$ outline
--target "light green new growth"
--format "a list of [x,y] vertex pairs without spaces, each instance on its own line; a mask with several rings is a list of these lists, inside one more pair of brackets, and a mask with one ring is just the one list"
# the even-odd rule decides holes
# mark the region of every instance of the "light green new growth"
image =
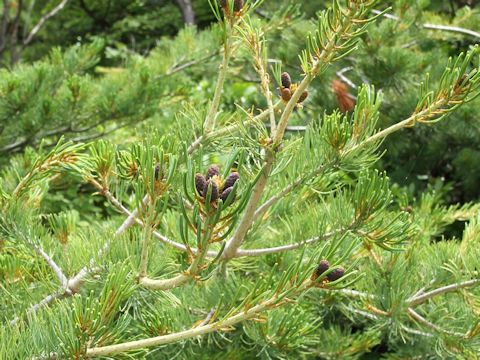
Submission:
[[[299,98],[335,62],[355,53],[357,44],[382,15],[371,13],[380,2],[369,0],[334,1],[320,16],[299,58],[301,70],[290,99],[275,99],[277,92],[269,62],[269,34],[253,14],[260,2],[246,1],[240,12],[223,14],[222,7],[212,0],[211,5],[220,22],[221,62],[211,101],[205,101],[202,110],[185,108],[178,121],[178,131],[159,136],[154,133],[132,146],[115,145],[107,140],[74,143],[61,140],[56,145],[25,153],[28,170],[19,172],[14,162],[1,176],[0,212],[1,259],[14,276],[4,275],[2,290],[10,297],[1,311],[4,325],[0,331],[0,358],[29,358],[158,357],[193,356],[206,349],[250,347],[266,358],[354,357],[375,347],[385,336],[401,348],[408,346],[431,356],[468,358],[480,350],[479,206],[451,207],[439,206],[427,195],[418,201],[412,213],[400,208],[398,197],[387,175],[375,169],[383,139],[408,127],[432,125],[480,94],[480,69],[475,66],[480,50],[477,45],[448,63],[436,87],[422,82],[418,103],[409,116],[382,130],[378,124],[384,95],[369,84],[360,86],[352,113],[327,112],[300,134],[288,135],[287,128],[303,110]],[[41,204],[51,196],[49,190],[61,176],[83,185],[97,199],[105,199],[107,212],[119,212],[113,220],[71,210],[53,215],[42,212]],[[267,106],[258,109],[222,109],[222,92],[230,75],[229,65],[237,54],[248,56]],[[145,116],[155,112],[153,96],[158,84],[152,84],[146,60],[139,60],[131,74],[119,76],[122,84],[129,75],[145,86],[145,93],[123,107],[108,100],[86,127],[128,118],[130,106],[145,106]],[[84,85],[91,80],[69,70],[58,87],[80,85],[77,106],[85,106],[88,87],[106,96],[106,85]],[[468,220],[462,239],[451,241],[431,241],[441,229],[459,219]],[[14,148],[38,142],[46,134],[39,130],[33,138],[3,146]],[[359,325],[362,334],[346,334],[339,324],[347,320]],[[239,177],[225,194],[227,178],[237,172]],[[321,260],[328,260],[330,268],[321,274],[317,268]],[[25,297],[29,303],[10,305],[11,298]],[[46,67],[64,63],[59,54]],[[35,74],[35,68],[20,67],[21,71]],[[221,173],[207,176],[217,164]],[[72,120],[68,129],[73,132],[76,125]],[[341,319],[333,326],[330,319]]]

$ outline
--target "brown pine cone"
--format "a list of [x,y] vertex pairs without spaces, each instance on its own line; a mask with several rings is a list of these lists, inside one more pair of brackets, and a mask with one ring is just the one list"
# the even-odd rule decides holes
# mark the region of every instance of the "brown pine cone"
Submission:
[[162,179],[163,177],[163,175],[161,171],[160,170],[160,164],[157,163],[155,166],[154,175],[155,180],[157,181]]
[[308,96],[309,92],[308,94],[308,90],[305,90],[301,95],[298,101],[298,103],[302,103]]
[[234,0],[234,4],[233,11],[237,13],[241,11],[244,5],[244,1],[242,0]]
[[292,95],[291,90],[287,88],[283,88],[282,90],[281,88],[281,96],[283,100],[287,102],[291,99]]
[[291,78],[288,72],[283,72],[281,75],[281,82],[283,87],[286,88],[290,88],[291,84]]

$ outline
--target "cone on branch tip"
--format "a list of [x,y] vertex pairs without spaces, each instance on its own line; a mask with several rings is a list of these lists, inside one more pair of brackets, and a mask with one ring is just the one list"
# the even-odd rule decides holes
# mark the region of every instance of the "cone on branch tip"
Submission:
[[327,275],[327,279],[332,282],[337,280],[341,278],[345,273],[345,271],[343,267],[339,267],[335,269]]
[[197,191],[200,196],[204,196],[205,189],[207,188],[207,182],[205,178],[202,174],[198,173],[195,176],[195,186]]
[[232,172],[226,179],[223,186],[223,189],[227,189],[234,186],[236,182],[240,179],[240,176],[238,172]]
[[219,167],[215,165],[211,165],[207,170],[206,176],[206,180],[209,180],[215,176],[219,176],[220,172]]
[[210,179],[209,181],[208,179],[207,185],[205,188],[203,196],[204,196],[205,199],[208,195],[209,187],[211,187],[211,191],[210,202],[213,202],[217,200],[219,191],[218,190],[218,186],[216,182],[214,180]]
[[301,102],[305,101],[308,96],[309,92],[308,94],[308,90],[304,90],[306,91],[303,91],[298,101],[298,103],[303,103]]
[[[223,191],[220,197],[221,200],[225,203],[228,197],[232,191],[233,189],[233,187],[229,187],[224,190]],[[233,197],[232,202],[236,199],[234,198]]]
[[244,4],[244,1],[242,0],[234,0],[234,7],[233,9],[235,13],[236,13],[240,12],[243,8]]
[[220,170],[218,166],[212,165],[207,169],[206,176],[204,176],[200,173],[195,173],[195,187],[197,192],[203,199],[199,200],[202,202],[206,200],[208,194],[209,188],[211,188],[210,201],[212,203],[216,202],[220,198],[224,202],[226,201],[229,195],[232,191],[235,184],[240,178],[239,172],[233,172],[229,174],[223,183],[220,177]]
[[329,260],[321,260],[319,264],[316,269],[314,274],[316,278],[320,277],[323,274],[329,269],[330,265],[328,261]]
[[[323,278],[325,273],[330,269],[330,264],[328,260],[323,259],[319,263],[317,267],[313,273],[311,277],[312,280],[322,279]],[[345,269],[342,267],[337,267],[330,272],[326,275],[326,279],[331,282],[335,281],[343,277],[345,273]]]
[[281,75],[281,83],[284,89],[285,88],[290,88],[291,84],[291,78],[288,72],[283,72]]
[[[235,15],[239,14],[242,10],[244,6],[244,0],[233,0],[233,11]],[[226,0],[219,0],[220,6],[226,14],[229,13],[230,7],[230,2]]]
[[292,95],[292,94],[289,88],[282,88],[281,91],[281,98],[286,102],[287,102],[291,99]]

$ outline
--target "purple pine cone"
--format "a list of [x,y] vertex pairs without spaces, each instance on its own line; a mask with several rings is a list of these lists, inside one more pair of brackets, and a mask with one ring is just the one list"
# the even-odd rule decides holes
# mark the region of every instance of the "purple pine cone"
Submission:
[[204,191],[204,196],[206,199],[207,195],[209,186],[211,183],[211,189],[212,187],[210,201],[213,202],[217,200],[219,195],[218,186],[215,181],[209,180],[207,183],[207,184]]
[[218,166],[213,165],[208,168],[206,176],[206,180],[208,180],[215,176],[219,176],[220,171],[219,170]]
[[329,269],[330,265],[328,261],[326,260],[321,260],[315,272],[316,276],[319,277]]
[[232,172],[227,178],[224,183],[223,189],[227,189],[234,186],[236,182],[240,179],[240,176],[238,172]]
[[338,267],[328,274],[327,277],[329,281],[335,281],[339,279],[344,276],[345,271],[343,267]]
[[204,196],[205,190],[206,192],[207,182],[205,178],[202,174],[198,173],[195,176],[195,186],[197,191],[199,195]]
[[[225,203],[230,193],[232,192],[233,188],[234,187],[227,187],[222,193],[220,197],[223,202]],[[232,203],[235,199],[235,196],[232,200]]]

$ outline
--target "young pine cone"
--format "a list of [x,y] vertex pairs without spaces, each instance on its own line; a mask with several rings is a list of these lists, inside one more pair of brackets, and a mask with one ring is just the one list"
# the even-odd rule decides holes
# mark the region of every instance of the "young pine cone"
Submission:
[[308,94],[308,90],[305,90],[301,95],[298,101],[298,103],[302,103],[308,96],[309,92]]
[[330,266],[329,262],[326,260],[321,260],[315,271],[315,276],[318,278],[328,270]]
[[[225,203],[230,193],[232,192],[233,188],[234,187],[229,187],[225,189],[222,193],[220,197],[223,202]],[[234,198],[233,197],[232,202],[236,199]]]
[[160,164],[156,164],[155,167],[154,173],[154,177],[156,181],[161,180],[163,177],[163,175],[161,171],[160,170]]
[[198,173],[195,176],[195,186],[197,191],[199,195],[204,196],[207,186],[207,182],[205,178],[202,174]]
[[210,202],[213,202],[217,200],[218,198],[218,186],[215,181],[209,180],[207,183],[207,184],[204,191],[204,198],[206,198],[208,193],[208,190],[211,183],[211,191]]
[[223,8],[227,8],[228,4],[227,5],[227,0],[220,0],[220,2],[219,2],[221,7]]
[[287,102],[291,99],[292,95],[290,89],[286,88],[282,88],[281,91],[281,96],[283,100]]
[[208,180],[214,177],[215,176],[219,176],[220,171],[218,166],[213,165],[208,168],[206,176],[206,180]]
[[242,0],[234,0],[234,5],[233,9],[235,13],[237,13],[241,11],[244,5],[244,1]]
[[291,84],[291,78],[288,72],[283,72],[281,75],[281,82],[283,87],[286,88],[290,88]]
[[240,179],[240,177],[239,173],[235,172],[232,172],[227,178],[224,183],[223,189],[227,189],[234,186],[236,182]]
[[344,276],[345,271],[343,267],[339,267],[335,269],[327,275],[328,280],[333,282],[339,279]]

